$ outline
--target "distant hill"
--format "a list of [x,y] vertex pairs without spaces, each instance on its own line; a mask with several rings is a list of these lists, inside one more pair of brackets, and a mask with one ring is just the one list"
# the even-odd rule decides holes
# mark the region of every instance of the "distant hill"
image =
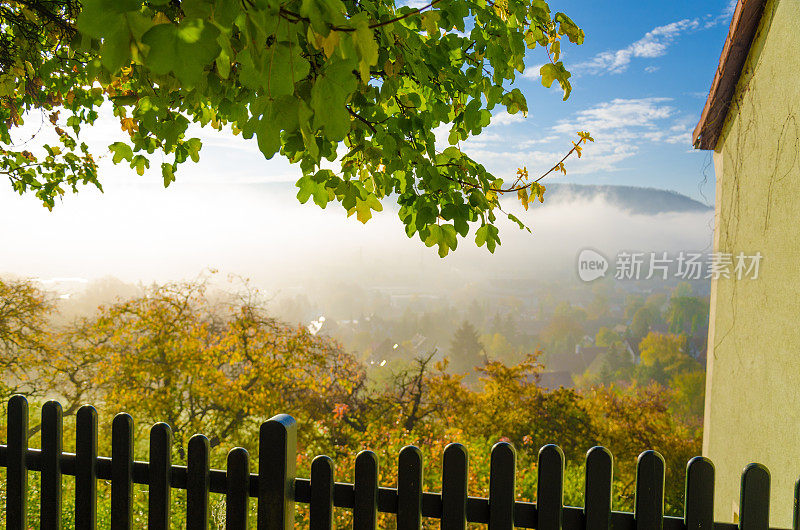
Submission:
[[714,208],[677,192],[660,189],[640,187],[612,185],[587,185],[550,183],[546,185],[545,205],[554,203],[571,202],[575,200],[591,200],[601,196],[609,203],[631,213],[649,215],[674,212],[705,212]]
[[[616,185],[587,185],[563,183],[545,183],[546,187],[544,206],[580,200],[591,200],[602,197],[611,205],[634,214],[651,215],[676,212],[705,212],[713,210],[713,206],[709,206],[680,193],[674,191],[652,188]],[[297,190],[293,183],[283,182],[253,184],[256,188],[273,194],[277,193],[286,194],[287,199],[296,194]],[[384,206],[390,209],[397,209],[397,205],[388,201]]]

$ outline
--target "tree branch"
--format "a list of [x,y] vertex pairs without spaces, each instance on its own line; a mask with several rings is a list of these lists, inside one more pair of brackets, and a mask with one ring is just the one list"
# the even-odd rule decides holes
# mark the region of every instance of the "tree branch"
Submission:
[[373,134],[377,134],[377,130],[374,125],[374,124],[353,111],[350,106],[346,106],[347,109],[351,116],[355,117],[357,119],[369,127]]

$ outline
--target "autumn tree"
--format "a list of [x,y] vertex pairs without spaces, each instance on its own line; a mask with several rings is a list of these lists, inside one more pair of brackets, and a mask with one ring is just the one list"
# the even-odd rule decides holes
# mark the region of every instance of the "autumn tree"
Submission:
[[601,283],[596,283],[592,288],[593,297],[591,302],[587,305],[587,312],[590,319],[598,319],[607,316],[609,311],[609,299],[611,294],[611,290],[607,284]]
[[4,401],[14,393],[38,394],[41,389],[34,384],[38,369],[48,356],[51,349],[49,338],[49,321],[55,308],[53,300],[43,291],[28,281],[0,278],[0,366],[3,376],[0,382],[0,398]]
[[[333,422],[325,422],[329,432],[348,433],[347,437],[351,442],[365,435],[371,429],[386,430],[400,427],[406,431],[412,431],[431,418],[434,413],[439,413],[450,407],[448,403],[432,398],[431,382],[450,377],[444,369],[446,365],[434,362],[434,358],[437,352],[434,351],[418,356],[392,372],[376,384],[360,386],[357,392],[351,393],[351,399],[346,403],[337,403],[332,414]],[[342,436],[336,435],[337,442],[342,442]]]
[[241,443],[251,442],[261,421],[277,413],[289,410],[301,421],[312,422],[330,414],[336,403],[346,402],[365,379],[362,367],[327,337],[312,335],[305,327],[291,327],[269,317],[258,299],[251,295],[230,299],[211,296],[205,281],[154,286],[141,296],[110,305],[72,331],[68,337],[74,349],[67,354],[70,360],[92,359],[92,395],[109,409],[129,411],[145,425],[164,420],[172,427],[179,446],[184,447],[190,436],[197,432],[207,432],[214,446],[234,438]]
[[700,438],[695,431],[680,421],[670,410],[672,392],[656,384],[635,386],[625,390],[612,386],[597,387],[584,394],[582,403],[593,422],[593,432],[599,443],[610,449],[615,457],[615,477],[620,485],[615,488],[615,494],[624,506],[631,507],[635,492],[636,458],[644,446],[659,451],[665,459],[666,466],[665,497],[666,511],[675,513],[681,507],[687,460],[701,453]]
[[[651,332],[640,343],[641,366],[648,367],[659,366],[663,371],[664,375],[668,378],[683,372],[695,370],[700,367],[696,360],[692,359],[686,351],[687,341],[686,336]],[[662,379],[660,383],[666,383]]]
[[[106,338],[97,335],[92,343],[84,341],[80,347],[75,338],[82,335],[83,327],[80,322],[64,322],[53,298],[29,280],[0,279],[0,363],[4,376],[0,384],[0,398],[4,403],[12,394],[21,394],[33,399],[56,398],[60,400],[67,415],[74,413],[78,407],[98,394],[92,392],[96,386],[95,376],[99,359],[95,347]],[[39,427],[34,423],[33,430]]]
[[431,391],[450,396],[451,409],[446,417],[442,417],[439,421],[459,426],[473,436],[505,437],[518,446],[529,445],[537,448],[553,441],[558,432],[558,442],[571,457],[585,451],[582,446],[595,443],[590,434],[590,420],[578,404],[580,398],[574,391],[564,388],[548,392],[538,385],[539,376],[542,370],[538,353],[529,355],[519,364],[508,364],[498,361],[490,361],[478,369],[479,383],[476,388],[459,394],[439,382]]
[[631,319],[640,308],[644,306],[644,301],[643,297],[639,294],[631,294],[626,297],[625,304],[625,318]]
[[[291,413],[299,422],[298,469],[306,477],[312,456],[322,453],[334,456],[345,480],[351,480],[353,458],[360,449],[373,448],[383,461],[394,460],[402,445],[415,444],[423,448],[427,468],[440,468],[442,451],[449,441],[463,442],[470,450],[470,494],[487,495],[491,445],[500,440],[512,442],[518,452],[517,488],[522,499],[536,500],[536,454],[543,443],[560,444],[567,457],[565,497],[570,503],[582,499],[582,459],[586,449],[601,443],[615,454],[615,507],[632,510],[636,457],[643,449],[658,449],[667,460],[666,509],[673,514],[679,505],[685,462],[700,451],[699,407],[702,402],[702,372],[681,370],[681,362],[673,363],[675,339],[654,336],[643,344],[643,361],[676,368],[668,389],[656,384],[607,385],[581,389],[548,390],[538,385],[542,368],[539,351],[516,364],[493,360],[479,364],[471,381],[438,361],[435,351],[392,369],[388,376],[370,380],[364,365],[326,336],[270,318],[257,291],[246,286],[232,293],[217,292],[204,280],[152,286],[127,299],[115,301],[83,319],[53,327],[45,294],[31,286],[9,289],[9,281],[0,285],[5,303],[3,329],[16,345],[29,336],[37,346],[45,336],[52,347],[37,360],[35,376],[24,389],[60,398],[68,415],[84,402],[94,402],[106,418],[123,409],[133,415],[140,432],[156,421],[167,421],[173,429],[179,459],[191,434],[207,433],[215,447],[212,459],[224,459],[225,449],[237,444],[256,451],[258,426],[265,419],[279,412]],[[9,309],[15,300],[36,317],[23,326]],[[382,484],[396,481],[396,466],[381,466]],[[438,488],[436,474],[426,474],[426,490]],[[465,336],[474,342],[477,331],[464,323]]]
[[454,371],[461,373],[470,372],[476,367],[480,366],[486,361],[484,345],[480,341],[479,333],[471,323],[465,320],[461,324],[455,331],[452,336],[449,348],[449,353],[451,365]]
[[[475,226],[475,242],[493,251],[499,241],[496,222],[502,193],[512,193],[525,205],[545,192],[539,180],[552,171],[563,171],[566,156],[578,154],[591,136],[581,131],[564,157],[538,178],[523,168],[512,179],[495,176],[461,150],[460,143],[486,128],[499,108],[512,114],[528,112],[525,95],[512,85],[525,68],[526,50],[542,48],[541,82],[548,87],[557,81],[566,99],[571,91],[570,74],[560,57],[564,40],[581,45],[585,34],[564,12],[552,12],[546,0],[434,0],[421,8],[398,7],[393,0],[366,2],[341,0],[30,0],[2,3],[0,71],[0,169],[18,193],[34,192],[49,209],[66,190],[85,185],[103,186],[97,168],[98,153],[81,141],[80,132],[104,113],[112,113],[129,138],[109,146],[114,163],[124,163],[140,174],[158,162],[165,187],[175,180],[180,164],[198,160],[202,142],[188,132],[193,124],[254,139],[266,159],[278,154],[299,165],[298,198],[324,207],[334,201],[365,223],[390,195],[399,205],[399,216],[409,237],[416,235],[444,256]],[[38,110],[54,140],[36,149],[12,146],[12,131]],[[448,146],[437,145],[433,131],[442,125],[448,129]]]
[[[630,332],[634,339],[641,340],[650,330],[654,326],[663,322],[662,309],[665,302],[665,296],[658,294],[653,294],[647,298],[647,300],[638,307],[633,314],[630,327]],[[638,306],[635,301],[630,307],[632,308]]]
[[485,345],[485,351],[488,359],[499,360],[506,362],[510,362],[512,358],[516,357],[519,350],[513,346],[503,333],[483,334],[480,339],[481,343]]
[[607,327],[603,326],[598,331],[596,335],[595,342],[596,345],[602,347],[609,347],[615,344],[621,343],[622,339],[621,335],[615,331]]
[[585,331],[584,326],[586,319],[586,313],[583,309],[571,306],[569,303],[563,302],[557,306],[553,315],[542,332],[542,337],[547,343],[550,349],[557,354],[570,353],[574,351],[576,346],[584,335]]
[[669,326],[669,331],[673,333],[681,333],[689,335],[693,335],[704,329],[708,324],[709,312],[709,303],[707,299],[706,300],[692,296],[677,296],[673,295],[670,298],[666,312],[666,320]]
[[705,370],[701,369],[676,374],[670,381],[670,387],[674,390],[674,395],[671,406],[673,413],[685,420],[686,424],[693,425],[700,431],[702,431],[702,422],[704,413],[706,376]]

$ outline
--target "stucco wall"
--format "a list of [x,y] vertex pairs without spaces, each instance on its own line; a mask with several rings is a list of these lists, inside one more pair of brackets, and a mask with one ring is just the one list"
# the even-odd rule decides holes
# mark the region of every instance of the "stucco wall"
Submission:
[[717,176],[715,244],[716,251],[747,254],[760,251],[763,256],[758,280],[721,279],[712,283],[705,424],[703,452],[713,460],[717,469],[716,519],[731,522],[734,508],[738,506],[741,469],[750,462],[764,463],[772,473],[771,526],[791,527],[794,482],[800,475],[800,139],[800,0],[769,0],[713,159]]

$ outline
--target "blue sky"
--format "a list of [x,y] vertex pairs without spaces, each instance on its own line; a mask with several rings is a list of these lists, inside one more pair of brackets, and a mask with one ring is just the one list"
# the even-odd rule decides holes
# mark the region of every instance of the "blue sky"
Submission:
[[[114,166],[106,155],[98,162],[105,193],[83,188],[78,195],[68,194],[49,213],[33,195],[17,196],[8,185],[0,187],[0,238],[0,247],[15,251],[0,254],[0,272],[47,277],[116,275],[127,279],[162,280],[193,276],[208,266],[244,275],[278,277],[278,271],[295,274],[300,264],[313,271],[336,264],[352,269],[354,255],[363,261],[388,259],[394,266],[406,257],[410,268],[421,266],[423,255],[431,267],[448,267],[459,259],[486,267],[531,265],[534,256],[547,256],[552,264],[571,263],[580,248],[645,248],[649,241],[669,249],[703,249],[711,239],[712,225],[709,213],[674,217],[632,216],[606,204],[542,205],[520,214],[533,229],[532,235],[510,226],[501,228],[502,249],[493,257],[468,241],[459,245],[458,258],[440,259],[416,239],[408,240],[391,207],[363,226],[337,206],[321,211],[314,204],[299,205],[291,188],[301,171],[278,156],[266,162],[254,141],[195,127],[204,144],[199,164],[184,164],[175,183],[165,190],[157,169],[140,176],[123,165]],[[537,66],[545,60],[542,50],[532,51],[527,59],[528,71],[516,81],[529,100],[529,117],[497,112],[492,124],[480,136],[462,144],[465,150],[500,177],[511,178],[518,166],[526,165],[533,176],[547,169],[568,150],[577,130],[589,130],[598,141],[587,148],[582,159],[568,161],[568,176],[550,175],[544,182],[633,185],[675,190],[705,202],[714,200],[714,174],[709,153],[690,149],[690,134],[698,120],[725,39],[732,11],[730,0],[653,2],[568,0],[551,6],[567,13],[587,32],[584,46],[565,45],[563,59],[574,73],[572,98],[563,103],[560,89],[541,87]],[[81,134],[98,153],[111,142],[125,139],[118,123],[107,115]],[[30,118],[19,138],[36,133],[38,120]]]
[[[551,9],[568,13],[586,32],[585,44],[578,46],[564,42],[561,59],[572,72],[572,96],[565,102],[556,83],[550,90],[541,85],[538,70],[547,57],[541,47],[528,52],[525,72],[514,82],[528,98],[529,115],[524,119],[521,113],[511,116],[497,108],[491,125],[476,137],[460,144],[463,149],[499,177],[512,180],[517,168],[525,165],[533,176],[546,171],[569,150],[578,130],[588,130],[597,141],[586,148],[582,160],[572,158],[567,164],[568,176],[551,174],[543,183],[560,181],[588,184],[621,184],[674,190],[705,202],[714,201],[713,169],[710,153],[691,149],[690,135],[700,116],[720,55],[734,6],[733,0],[649,2],[633,1],[551,0]],[[301,170],[277,155],[267,162],[260,153],[255,142],[195,126],[189,133],[201,137],[204,146],[199,164],[186,164],[178,171],[178,184],[296,182]],[[113,166],[106,155],[100,162],[100,174],[106,188],[117,183],[156,186],[161,182],[160,171],[153,170],[141,178],[123,165]],[[86,132],[85,140],[99,152],[114,140],[126,140],[117,122],[108,115]],[[443,149],[447,144],[446,126],[436,131]],[[29,120],[31,128],[36,131],[36,120]]]
[[[583,46],[564,44],[561,57],[573,74],[573,90],[570,99],[563,103],[560,88],[543,88],[537,71],[546,58],[541,48],[529,52],[526,71],[515,83],[527,97],[530,111],[526,118],[496,110],[494,122],[478,136],[461,145],[465,150],[501,178],[512,178],[518,166],[526,166],[532,175],[545,171],[569,149],[579,130],[589,130],[597,141],[586,149],[582,159],[568,162],[568,176],[550,175],[543,183],[560,181],[590,184],[619,184],[672,189],[704,202],[714,201],[714,180],[710,153],[691,149],[691,133],[698,120],[719,59],[734,6],[731,0],[654,2],[573,0],[551,3],[552,9],[567,12],[587,33]],[[198,131],[205,144],[200,165],[184,167],[177,178],[199,182],[207,180],[232,182],[297,181],[300,169],[277,157],[265,162],[254,143],[212,132]],[[109,174],[120,175],[125,168],[108,168]],[[447,134],[444,127],[439,133],[444,148]]]
[[540,49],[529,52],[528,68],[519,85],[528,100],[530,112],[526,120],[516,116],[499,116],[507,125],[494,125],[472,143],[472,153],[500,175],[513,171],[514,164],[526,164],[532,173],[547,167],[552,160],[569,145],[569,135],[578,130],[588,129],[598,142],[587,148],[583,160],[568,164],[569,174],[560,180],[582,183],[621,184],[672,189],[701,200],[713,201],[714,179],[709,153],[690,149],[690,135],[699,118],[727,32],[734,4],[728,0],[653,2],[629,1],[605,2],[575,0],[551,4],[570,15],[587,33],[583,46],[568,45],[564,49],[564,62],[573,72],[573,92],[568,102],[562,102],[558,89],[546,90],[539,82],[537,66],[545,60]]

